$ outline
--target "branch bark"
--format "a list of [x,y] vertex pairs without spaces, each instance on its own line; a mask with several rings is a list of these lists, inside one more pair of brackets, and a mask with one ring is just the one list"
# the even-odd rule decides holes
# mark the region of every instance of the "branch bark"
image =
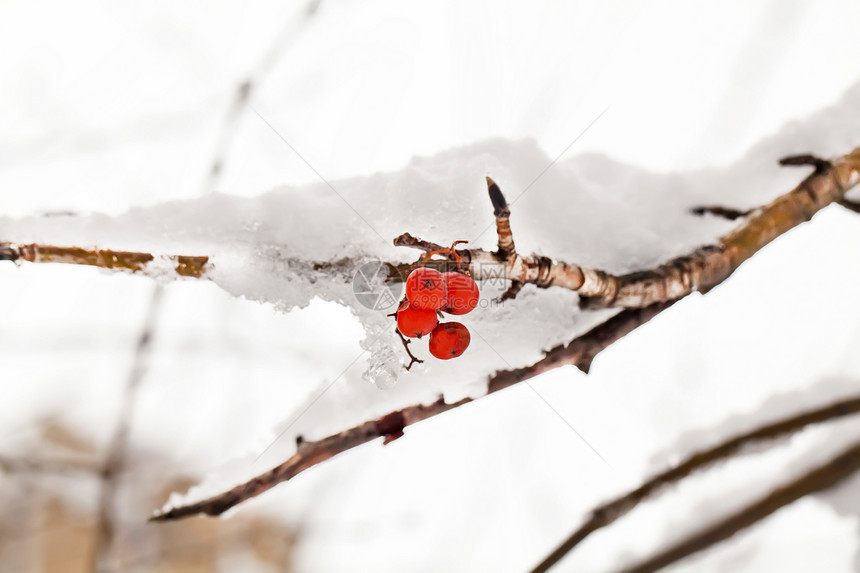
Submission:
[[641,502],[654,496],[673,484],[720,461],[725,460],[737,454],[745,447],[758,443],[770,441],[790,435],[810,425],[831,421],[860,412],[860,395],[830,405],[791,416],[738,436],[711,448],[697,452],[679,464],[653,477],[638,488],[612,501],[595,508],[586,522],[535,568],[531,573],[545,573],[594,531],[607,526],[628,513]]

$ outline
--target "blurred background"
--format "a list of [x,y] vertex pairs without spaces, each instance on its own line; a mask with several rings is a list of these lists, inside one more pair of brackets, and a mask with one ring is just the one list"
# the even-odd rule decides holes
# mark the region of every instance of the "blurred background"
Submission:
[[[595,503],[639,482],[646,473],[685,452],[753,423],[777,395],[835,397],[856,386],[860,343],[856,219],[829,212],[740,271],[730,288],[687,302],[603,354],[589,378],[567,367],[534,381],[563,419],[525,389],[514,388],[415,427],[391,446],[359,448],[245,505],[227,519],[196,518],[172,524],[147,524],[149,513],[238,455],[266,447],[274,431],[344,358],[360,352],[361,327],[346,308],[317,300],[289,313],[228,295],[211,284],[190,281],[158,286],[149,279],[69,266],[0,264],[0,553],[0,571],[522,571],[542,559]],[[10,1],[0,4],[0,211],[3,217],[104,215],[214,193],[253,197],[280,185],[318,182],[305,160],[330,181],[397,169],[413,158],[492,138],[532,139],[553,158],[602,112],[600,118],[568,153],[599,152],[634,166],[660,173],[729,166],[768,133],[840,100],[860,78],[860,5],[849,0],[713,2],[654,1],[496,2],[470,0],[400,3],[379,1],[245,2]],[[679,565],[677,571],[858,570],[858,509],[854,482],[830,494],[798,502],[749,532]],[[608,571],[690,528],[690,515],[731,502],[759,475],[762,491],[831,436],[822,429],[681,489],[676,497],[650,505],[610,533],[600,533],[558,571]],[[654,411],[639,406],[661,402],[660,393],[683,393],[683,408]],[[263,119],[276,126],[304,160],[282,142]],[[566,419],[609,463],[602,461],[565,423]],[[763,295],[762,281],[777,281],[785,287]],[[809,269],[799,280],[785,262]],[[846,421],[837,430],[859,430]]]

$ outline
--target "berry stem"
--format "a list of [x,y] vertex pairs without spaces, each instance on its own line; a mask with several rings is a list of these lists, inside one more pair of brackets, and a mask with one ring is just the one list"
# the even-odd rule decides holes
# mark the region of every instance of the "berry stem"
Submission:
[[423,363],[424,361],[414,356],[409,349],[409,345],[411,341],[406,338],[396,327],[395,331],[401,339],[405,350],[410,359],[410,363],[408,365],[404,365],[405,371],[410,371],[412,366],[416,363]]

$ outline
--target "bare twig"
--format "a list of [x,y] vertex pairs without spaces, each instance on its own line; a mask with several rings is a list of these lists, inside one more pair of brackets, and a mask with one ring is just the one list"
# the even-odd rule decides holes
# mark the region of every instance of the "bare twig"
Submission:
[[[341,453],[381,437],[389,441],[401,436],[406,427],[473,401],[467,398],[448,404],[441,398],[436,402],[408,407],[316,441],[301,441],[296,452],[290,459],[261,475],[226,492],[201,501],[171,508],[151,516],[150,521],[168,521],[199,514],[218,515],[244,501],[258,495],[312,467]],[[668,302],[643,309],[625,310],[566,345],[559,346],[549,351],[542,360],[528,367],[497,372],[488,378],[487,394],[493,393],[563,365],[573,365],[587,371],[594,357],[601,351],[672,304]]]
[[136,347],[133,361],[124,392],[116,426],[113,433],[101,474],[102,481],[97,514],[96,539],[93,554],[93,571],[103,571],[108,569],[106,564],[112,543],[116,533],[115,520],[117,515],[116,498],[120,476],[125,469],[128,441],[138,388],[146,372],[156,320],[160,309],[163,290],[161,286],[156,286],[149,304],[146,317]]
[[395,328],[395,331],[399,336],[403,344],[405,350],[410,359],[410,363],[408,365],[404,365],[405,370],[410,371],[412,366],[416,363],[423,363],[424,361],[414,356],[409,348],[410,341],[405,338],[398,328]]
[[299,33],[318,11],[321,0],[310,0],[297,16],[290,20],[279,32],[254,68],[248,74],[246,78],[239,82],[234,91],[232,101],[222,120],[212,159],[204,186],[204,193],[209,193],[215,190],[224,171],[229,153],[240,124],[253,94],[259,90],[272,69],[292,42],[298,39]]
[[506,260],[516,253],[516,249],[510,225],[509,219],[511,212],[506,200],[499,187],[490,177],[486,177],[490,199],[493,206],[498,239],[498,249],[496,254],[499,259]]
[[703,530],[642,562],[623,570],[627,573],[643,573],[656,571],[724,540],[764,519],[779,509],[788,505],[807,495],[828,489],[839,484],[860,470],[860,442],[855,442],[852,446],[831,460],[794,480],[778,488],[734,514]]
[[405,233],[395,238],[393,242],[397,246],[401,246],[415,248],[427,252],[444,250],[444,247],[438,244],[428,241],[419,239],[408,233]]
[[810,425],[830,421],[860,412],[860,395],[824,407],[804,412],[766,425],[731,439],[716,446],[696,453],[672,468],[653,477],[638,488],[612,501],[595,508],[586,522],[535,568],[531,573],[543,573],[555,564],[593,532],[612,523],[629,512],[640,503],[694,473],[737,454],[745,447],[757,443],[771,441],[792,434]]
[[38,263],[61,263],[94,266],[108,269],[157,275],[169,268],[180,277],[203,278],[208,269],[209,256],[176,256],[170,255],[162,256],[149,253],[105,250],[91,250],[75,247],[65,247],[37,244],[26,244],[20,245],[8,243],[0,243],[0,260],[23,261]]
[[702,215],[708,214],[723,218],[730,220],[735,220],[749,215],[753,211],[749,210],[740,210],[722,206],[710,205],[708,206],[700,206],[691,209],[691,213],[701,216]]

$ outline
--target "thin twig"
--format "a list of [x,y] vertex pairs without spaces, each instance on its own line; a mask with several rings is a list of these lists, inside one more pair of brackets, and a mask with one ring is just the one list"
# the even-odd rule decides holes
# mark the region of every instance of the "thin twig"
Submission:
[[408,365],[404,365],[405,370],[410,371],[412,366],[416,363],[423,363],[424,361],[414,356],[409,348],[410,341],[405,338],[398,328],[395,328],[396,333],[398,334],[403,344],[404,348],[410,359],[410,363]]
[[252,95],[259,90],[270,72],[286,50],[299,36],[298,32],[307,24],[318,11],[321,0],[311,0],[297,16],[289,21],[275,36],[257,64],[251,70],[245,79],[239,82],[234,91],[232,101],[222,120],[212,159],[203,189],[204,193],[210,193],[216,190],[221,176],[225,170],[228,155],[242,119],[247,111]]
[[91,462],[72,458],[63,459],[24,458],[4,456],[0,456],[0,473],[15,473],[28,474],[32,473],[60,475],[75,475],[82,474],[95,476],[99,474],[100,468]]
[[16,244],[7,242],[0,244],[0,260],[21,261],[36,263],[61,263],[93,266],[107,269],[146,274],[161,275],[166,268],[171,268],[178,277],[203,278],[209,268],[209,256],[159,255],[141,252],[117,251],[58,246],[39,244]]
[[749,215],[753,210],[740,210],[723,206],[711,205],[707,206],[701,206],[693,208],[689,211],[693,214],[701,216],[707,214],[730,220],[735,220]]
[[763,426],[722,443],[712,448],[697,452],[679,464],[668,470],[654,476],[638,488],[622,496],[595,508],[586,522],[535,568],[531,573],[543,573],[555,564],[593,532],[612,523],[628,513],[643,501],[696,472],[735,455],[744,448],[753,444],[770,441],[792,434],[810,425],[831,421],[860,412],[860,396],[855,396],[820,408],[803,412]]
[[624,569],[624,573],[643,573],[657,571],[697,552],[710,547],[759,522],[778,510],[810,494],[826,490],[839,484],[860,470],[860,442],[855,442],[852,446],[828,462],[815,468],[794,480],[778,488],[732,515],[655,555],[631,567]]

